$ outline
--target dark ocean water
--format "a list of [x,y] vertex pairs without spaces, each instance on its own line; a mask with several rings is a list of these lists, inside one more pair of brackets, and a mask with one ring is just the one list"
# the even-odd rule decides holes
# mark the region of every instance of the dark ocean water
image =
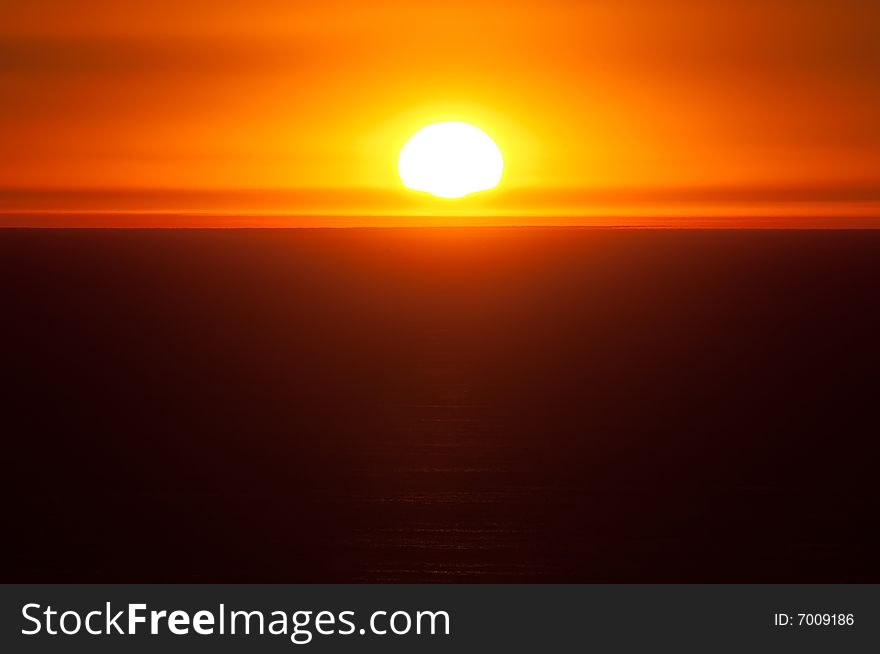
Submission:
[[422,230],[0,230],[0,268],[5,581],[591,581],[626,582],[880,581],[880,400],[880,231],[721,231],[546,229],[430,229]]

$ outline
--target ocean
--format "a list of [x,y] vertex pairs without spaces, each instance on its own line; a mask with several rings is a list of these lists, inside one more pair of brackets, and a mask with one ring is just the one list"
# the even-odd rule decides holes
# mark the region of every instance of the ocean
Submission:
[[0,360],[2,364],[5,582],[875,582],[880,580],[880,485],[876,484],[880,449],[880,231],[515,228],[429,228],[421,229],[318,229],[0,230]]

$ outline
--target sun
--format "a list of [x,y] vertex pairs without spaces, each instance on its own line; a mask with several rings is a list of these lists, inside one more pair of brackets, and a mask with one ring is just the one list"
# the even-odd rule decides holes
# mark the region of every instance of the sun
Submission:
[[441,198],[459,198],[469,194],[494,188],[500,181],[503,169],[503,159],[499,148],[491,138],[478,128],[463,122],[441,122],[424,127],[412,136],[401,149],[398,160],[398,172],[404,186],[413,190],[426,192]]

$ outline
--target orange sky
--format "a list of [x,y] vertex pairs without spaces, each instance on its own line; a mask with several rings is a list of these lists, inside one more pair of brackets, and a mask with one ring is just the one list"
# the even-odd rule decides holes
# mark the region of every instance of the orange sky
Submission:
[[[875,216],[880,202],[880,7],[864,0],[733,0],[467,1],[326,0],[319,2],[200,0],[34,0],[5,4],[0,29],[0,213],[20,217],[53,212],[184,212],[222,214],[573,216],[646,215]],[[506,165],[502,189],[459,201],[429,199],[401,189],[394,166],[400,145],[420,126],[441,120],[466,120],[486,130],[501,146]]]

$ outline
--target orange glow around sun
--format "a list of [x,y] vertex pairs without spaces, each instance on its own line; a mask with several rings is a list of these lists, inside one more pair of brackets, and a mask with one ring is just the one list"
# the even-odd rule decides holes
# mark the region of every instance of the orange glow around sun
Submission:
[[[630,224],[679,218],[783,221],[874,218],[880,205],[880,102],[874,62],[880,57],[880,6],[858,0],[836,2],[641,0],[618,2],[463,0],[290,3],[278,0],[104,1],[37,0],[9,4],[0,23],[0,224],[188,224],[200,216],[203,224],[291,224],[403,224],[429,217],[428,224]],[[440,124],[470,124],[488,139],[456,144],[461,133],[438,134],[430,147],[406,147],[422,128]]]

